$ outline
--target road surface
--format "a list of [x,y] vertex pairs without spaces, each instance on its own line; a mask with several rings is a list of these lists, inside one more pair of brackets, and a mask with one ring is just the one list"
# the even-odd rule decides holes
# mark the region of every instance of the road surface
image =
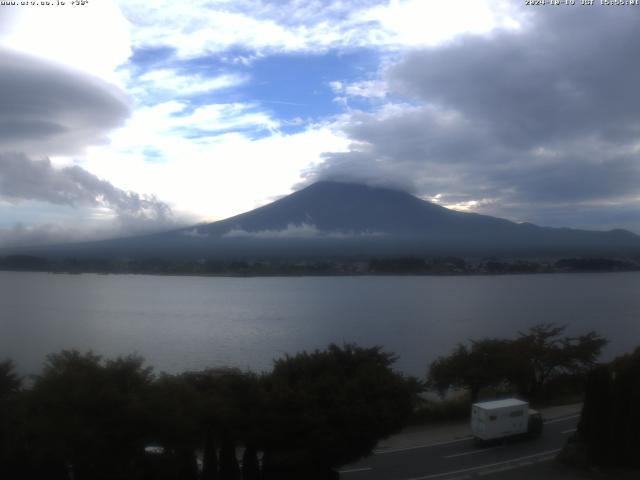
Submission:
[[542,435],[538,438],[521,440],[485,447],[478,447],[470,437],[433,444],[412,446],[378,452],[358,463],[347,466],[340,470],[340,480],[460,480],[483,477],[493,473],[552,459],[564,445],[569,435],[575,431],[580,415],[574,414],[545,421]]

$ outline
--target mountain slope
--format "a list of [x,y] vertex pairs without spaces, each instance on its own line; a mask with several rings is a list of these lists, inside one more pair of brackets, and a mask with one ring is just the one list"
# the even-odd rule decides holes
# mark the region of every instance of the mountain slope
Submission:
[[168,258],[297,257],[400,255],[502,255],[507,256],[605,254],[623,254],[640,252],[640,237],[624,230],[601,232],[559,228],[538,227],[532,224],[519,224],[495,217],[455,211],[424,201],[405,192],[356,184],[332,182],[319,182],[267,205],[222,221],[152,235],[39,249],[39,254],[112,257],[164,257]]
[[461,227],[465,224],[478,226],[482,225],[496,227],[512,223],[505,220],[472,214],[459,213],[419,199],[405,192],[356,184],[332,182],[319,182],[263,207],[222,221],[200,227],[198,231],[213,234],[222,234],[233,228],[240,228],[247,231],[282,230],[291,225],[310,224],[323,231],[360,232],[380,232],[397,235],[421,235],[435,232],[436,229]]

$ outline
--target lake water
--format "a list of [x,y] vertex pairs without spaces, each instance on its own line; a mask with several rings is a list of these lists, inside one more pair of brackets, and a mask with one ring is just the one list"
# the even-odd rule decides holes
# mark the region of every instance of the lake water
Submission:
[[64,349],[90,350],[108,356],[137,352],[158,370],[171,372],[226,365],[263,370],[269,369],[274,358],[305,349],[323,348],[331,342],[355,342],[362,346],[382,345],[399,356],[396,367],[409,374],[423,375],[430,361],[450,351],[460,341],[488,337],[513,337],[518,331],[540,322],[555,322],[568,325],[567,334],[578,334],[594,329],[611,340],[605,351],[606,359],[640,345],[640,273],[515,275],[509,276],[335,277],[301,277],[239,278],[124,275],[65,275],[0,272],[0,357],[13,358],[22,373],[38,372],[46,354]]

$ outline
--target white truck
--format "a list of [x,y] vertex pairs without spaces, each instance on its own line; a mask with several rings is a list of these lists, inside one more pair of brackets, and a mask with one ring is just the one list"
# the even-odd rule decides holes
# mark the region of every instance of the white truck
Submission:
[[540,413],[530,408],[528,402],[513,398],[477,403],[472,404],[471,421],[471,428],[473,436],[481,443],[519,437],[536,436],[541,433],[543,423]]

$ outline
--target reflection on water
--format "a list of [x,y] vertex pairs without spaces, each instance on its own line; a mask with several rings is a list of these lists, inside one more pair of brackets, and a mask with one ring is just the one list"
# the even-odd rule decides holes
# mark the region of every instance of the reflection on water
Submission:
[[94,351],[109,356],[138,352],[159,370],[172,371],[224,365],[261,370],[270,368],[272,359],[304,349],[322,348],[331,342],[355,342],[363,346],[381,345],[400,356],[397,367],[410,374],[423,375],[428,362],[452,349],[457,342],[473,338],[512,336],[538,322],[555,322],[568,325],[567,334],[596,330],[612,341],[605,351],[608,356],[626,351],[640,344],[640,273],[519,275],[512,276],[233,278],[114,275],[64,275],[0,272],[0,356],[13,358],[22,372],[37,372],[46,354],[66,348]]

